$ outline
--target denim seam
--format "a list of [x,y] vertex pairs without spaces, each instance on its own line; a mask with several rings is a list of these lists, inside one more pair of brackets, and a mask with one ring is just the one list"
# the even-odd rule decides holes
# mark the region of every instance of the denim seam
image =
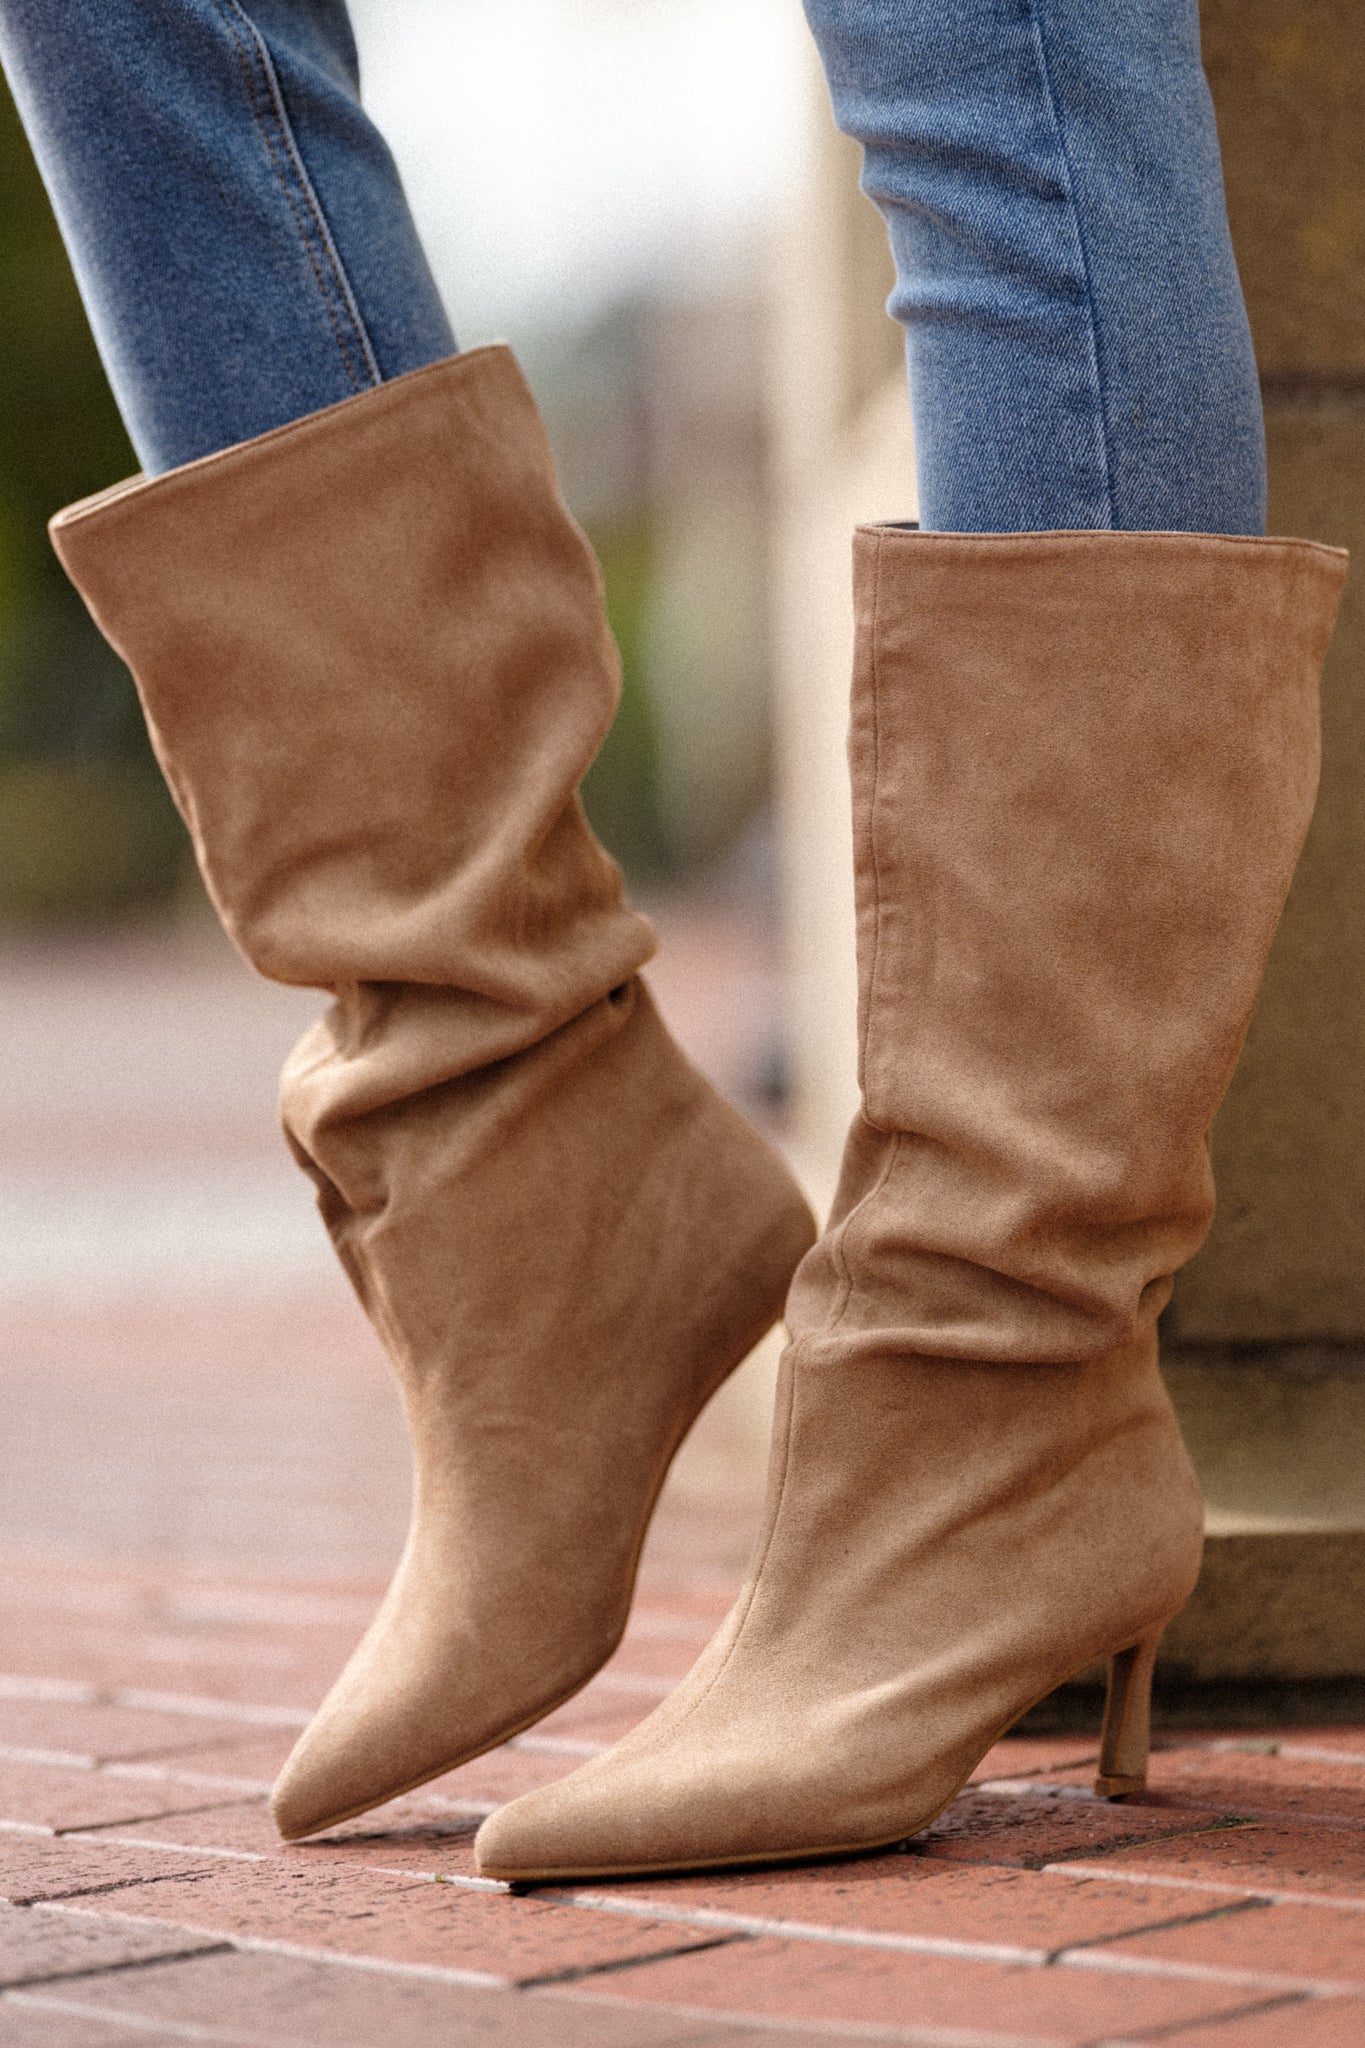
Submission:
[[[234,0],[211,0],[231,39],[244,79],[250,112],[263,141],[271,167],[280,186],[317,285],[319,294],[331,325],[346,376],[354,393],[363,388],[356,374],[347,340],[339,321],[312,243],[301,218],[289,180],[280,162],[275,143],[260,106],[258,81],[253,72],[249,56],[242,46],[238,29],[245,26],[258,62],[261,56],[259,35]],[[280,118],[277,110],[275,116],[277,126]]]
[[[232,42],[244,78],[249,107],[296,228],[334,334],[348,382],[356,393],[383,382],[370,339],[320,204],[299,153],[267,45],[237,0],[210,0]],[[366,376],[358,376],[352,348],[359,350]],[[345,315],[345,326],[338,316],[337,299]],[[268,105],[262,107],[262,84]],[[300,214],[300,198],[308,218]]]
[[1042,19],[1042,0],[1026,0],[1036,51],[1040,80],[1057,146],[1085,292],[1087,322],[1096,401],[1101,429],[1104,481],[1111,530],[1116,528],[1117,516],[1114,495],[1110,429],[1091,268],[1076,194],[1074,174],[1052,80]]

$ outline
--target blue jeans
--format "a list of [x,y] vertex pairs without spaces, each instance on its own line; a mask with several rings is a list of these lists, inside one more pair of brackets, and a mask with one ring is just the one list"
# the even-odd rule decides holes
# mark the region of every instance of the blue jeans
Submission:
[[[1226,225],[1216,139],[1199,57],[1196,0],[806,0],[840,124],[864,144],[866,188],[886,215],[898,272],[891,308],[906,327],[923,524],[960,531],[1118,528],[1258,532],[1264,521],[1264,453],[1255,367]],[[452,351],[454,344],[385,145],[363,112],[343,0],[153,0],[0,0],[0,52],[57,212],[116,394],[145,468],[161,470],[258,433]]]
[[245,439],[453,352],[456,344],[424,256],[387,146],[360,107],[356,52],[342,0],[210,0],[0,0],[0,56],[57,215],[101,354],[139,459],[152,474]]
[[863,187],[886,217],[898,276],[890,310],[905,325],[923,525],[946,530],[1126,529],[1261,533],[1266,519],[1264,434],[1255,361],[1226,219],[1217,135],[1200,56],[1197,0],[804,0],[830,84],[836,121],[864,146]]

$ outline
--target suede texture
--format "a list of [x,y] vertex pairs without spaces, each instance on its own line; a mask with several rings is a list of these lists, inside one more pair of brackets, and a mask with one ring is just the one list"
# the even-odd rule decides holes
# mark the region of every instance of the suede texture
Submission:
[[851,726],[863,1093],[829,1226],[793,1281],[764,1526],[739,1604],[678,1692],[609,1753],[492,1815],[477,1836],[481,1870],[520,1881],[770,1860],[891,1843],[928,1824],[1012,1721],[1060,1682],[1156,1633],[1194,1588],[1203,1537],[1199,1495],[1157,1366],[1156,1318],[1213,1213],[1207,1130],[1235,1061],[1315,798],[1318,680],[1345,569],[1344,556],[1306,543],[1156,535],[945,536],[862,529],[855,540],[856,657]]
[[592,553],[561,503],[541,422],[510,352],[496,347],[459,356],[153,482],[134,482],[57,516],[53,543],[104,632],[134,670],[156,747],[225,927],[263,974],[332,991],[332,1009],[296,1046],[281,1077],[282,1120],[344,1266],[396,1366],[415,1449],[414,1513],[404,1558],[374,1623],[283,1770],[273,1809],[286,1837],[309,1834],[437,1775],[528,1726],[586,1682],[620,1640],[648,1517],[674,1450],[710,1394],[779,1316],[790,1275],[815,1235],[808,1208],[777,1154],[682,1057],[637,973],[655,942],[585,820],[575,790],[613,715],[620,679]]

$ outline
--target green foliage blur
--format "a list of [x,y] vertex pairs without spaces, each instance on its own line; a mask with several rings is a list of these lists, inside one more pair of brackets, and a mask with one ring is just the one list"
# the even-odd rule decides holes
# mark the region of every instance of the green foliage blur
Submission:
[[0,922],[12,927],[120,916],[167,903],[186,874],[187,841],[151,757],[130,678],[96,631],[50,549],[44,526],[53,510],[131,473],[137,467],[105,380],[51,212],[9,96],[0,86]]
[[622,695],[616,718],[582,785],[582,801],[593,827],[633,883],[647,885],[666,879],[671,861],[660,813],[657,735],[647,680],[646,630],[653,589],[655,558],[653,524],[646,511],[611,527],[596,527],[588,533],[602,567],[608,620],[622,658]]

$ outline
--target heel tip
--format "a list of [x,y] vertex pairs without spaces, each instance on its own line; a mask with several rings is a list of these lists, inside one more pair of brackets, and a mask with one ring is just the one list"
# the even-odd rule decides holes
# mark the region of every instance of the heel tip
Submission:
[[1147,1785],[1146,1773],[1139,1775],[1097,1775],[1094,1781],[1094,1791],[1098,1797],[1116,1799],[1143,1793]]

